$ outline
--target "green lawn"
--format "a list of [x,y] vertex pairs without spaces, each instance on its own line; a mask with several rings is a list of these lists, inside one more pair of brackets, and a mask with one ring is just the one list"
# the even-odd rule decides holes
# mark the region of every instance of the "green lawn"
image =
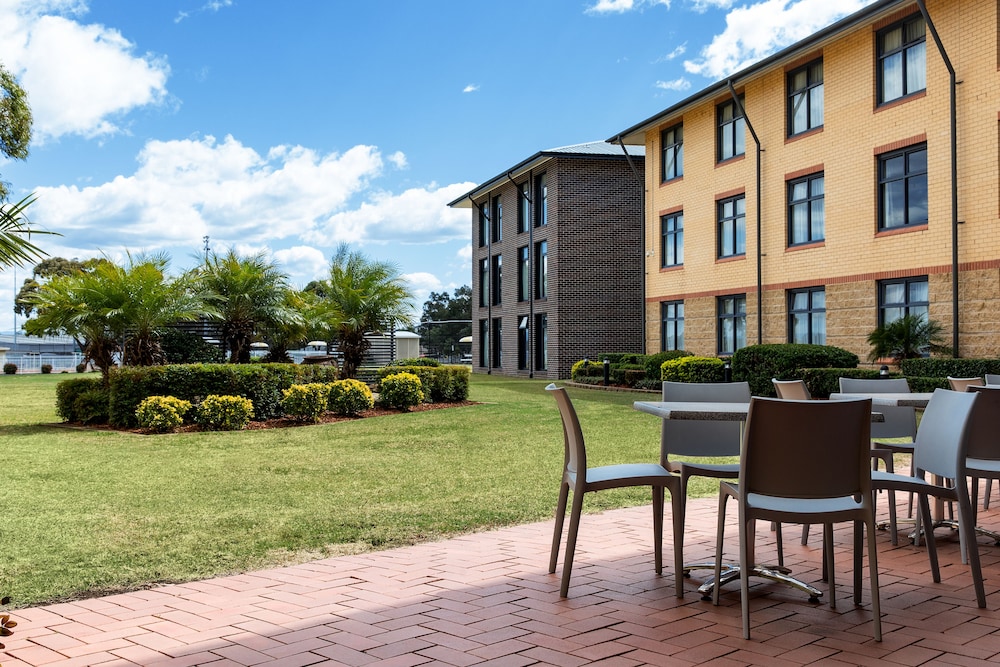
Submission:
[[[555,402],[544,390],[547,381],[473,375],[470,398],[482,405],[296,428],[228,433],[196,433],[149,436],[55,426],[55,385],[69,375],[0,375],[0,446],[4,452],[3,511],[0,520],[0,593],[13,596],[13,607],[280,565],[332,555],[392,547],[472,531],[546,519],[554,510],[563,457],[562,433]],[[590,465],[658,458],[659,421],[630,407],[636,394],[571,389],[590,448]],[[648,490],[632,490],[588,494],[587,509],[593,511],[648,502]],[[692,493],[714,493],[718,486],[708,479]]]

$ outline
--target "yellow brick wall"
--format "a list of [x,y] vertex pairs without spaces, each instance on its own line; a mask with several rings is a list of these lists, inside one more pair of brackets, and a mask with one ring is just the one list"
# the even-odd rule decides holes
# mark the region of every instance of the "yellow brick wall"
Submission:
[[[927,91],[894,104],[876,108],[875,33],[886,20],[854,28],[811,50],[735,84],[744,96],[748,119],[761,141],[761,282],[764,291],[763,342],[787,342],[786,289],[826,284],[827,342],[868,357],[867,335],[877,324],[877,280],[915,275],[928,275],[932,317],[945,327],[950,348],[952,323],[952,261],[951,146],[948,71],[931,35],[927,32]],[[757,150],[748,129],[745,157],[718,166],[715,160],[715,106],[731,98],[727,92],[690,108],[647,133],[646,287],[648,351],[660,350],[660,300],[685,300],[686,349],[699,354],[716,354],[715,296],[746,292],[748,343],[757,343]],[[997,50],[998,32],[997,3],[992,0],[928,0],[927,7],[957,74],[958,231],[960,356],[1000,356],[1000,78]],[[929,223],[912,231],[877,234],[877,153],[925,141],[928,155]],[[817,247],[787,249],[786,177],[814,168],[825,175],[825,241]],[[821,55],[824,63],[824,127],[793,140],[785,137],[786,70]],[[746,190],[746,258],[722,263],[716,260],[716,197],[740,189]],[[680,207],[684,210],[684,268],[660,270],[660,213]],[[684,121],[684,178],[664,184],[660,183],[660,130]],[[915,2],[892,19],[919,11]]]

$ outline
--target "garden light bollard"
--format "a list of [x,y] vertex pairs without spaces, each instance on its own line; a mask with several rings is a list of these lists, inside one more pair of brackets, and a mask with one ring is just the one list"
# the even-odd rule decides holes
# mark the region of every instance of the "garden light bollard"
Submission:
[[728,383],[732,382],[732,375],[731,364],[729,360],[725,360],[723,368],[723,378],[724,382]]
[[606,357],[603,361],[603,382],[604,386],[608,386],[610,384],[609,379],[610,369],[610,365],[609,361]]
[[879,371],[879,375],[880,379],[889,379],[889,369],[887,365],[882,365]]

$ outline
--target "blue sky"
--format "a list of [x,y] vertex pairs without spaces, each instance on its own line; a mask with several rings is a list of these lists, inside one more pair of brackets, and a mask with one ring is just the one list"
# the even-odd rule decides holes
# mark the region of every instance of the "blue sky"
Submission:
[[[0,160],[0,178],[12,185],[12,200],[34,192],[39,197],[28,213],[33,226],[64,234],[37,240],[50,256],[124,258],[126,252],[167,252],[175,272],[191,267],[203,253],[205,236],[215,251],[268,252],[299,287],[324,274],[336,245],[344,240],[374,259],[396,262],[414,292],[416,314],[430,291],[449,291],[471,282],[470,211],[448,209],[446,204],[499,172],[543,149],[606,139],[737,70],[861,8],[874,0],[318,0],[0,0],[0,60],[26,88],[35,119],[31,154],[25,162]],[[0,270],[0,332],[14,329],[13,296],[31,268]]]

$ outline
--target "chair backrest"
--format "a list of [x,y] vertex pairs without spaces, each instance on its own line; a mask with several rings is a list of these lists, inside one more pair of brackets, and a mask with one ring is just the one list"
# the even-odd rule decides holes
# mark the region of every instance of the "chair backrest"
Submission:
[[[661,464],[665,463],[671,454],[681,456],[739,456],[742,428],[741,422],[697,420],[663,420],[661,435]],[[751,394],[748,382],[716,383],[688,383],[664,381],[662,385],[662,401],[708,402],[727,402],[750,403]]]
[[932,398],[924,411],[914,444],[913,464],[918,474],[926,472],[954,480],[965,480],[965,461],[968,445],[968,424],[978,392],[957,392],[938,388],[934,392]]
[[[564,388],[550,383],[545,389],[551,392],[556,401],[560,414],[564,435],[564,460],[565,468],[569,473],[585,472],[587,467],[586,449],[581,427],[575,410]],[[583,479],[586,475],[579,475],[578,480]]]
[[788,400],[809,400],[812,398],[807,386],[803,380],[780,380],[773,378],[771,379],[777,393],[778,398]]
[[991,374],[987,373],[985,376],[985,381],[986,385],[1000,385],[1000,374]]
[[978,393],[978,397],[969,420],[967,435],[969,439],[967,457],[984,460],[1000,460],[1000,387],[982,386],[972,385],[965,391]]
[[740,464],[739,482],[742,493],[756,493],[789,498],[833,498],[859,494],[870,499],[871,478],[870,465],[870,429],[872,422],[871,398],[833,401],[792,400],[754,397],[750,403]]
[[[878,411],[884,415],[884,421],[871,424],[871,436],[876,439],[893,438],[915,438],[917,425],[915,408],[902,406],[879,406]],[[905,378],[874,379],[851,378],[839,377],[840,391],[844,393],[910,393],[909,385]]]
[[984,379],[980,377],[959,378],[957,377],[947,376],[949,384],[951,390],[956,391],[966,391],[969,386],[981,386],[985,384]]

